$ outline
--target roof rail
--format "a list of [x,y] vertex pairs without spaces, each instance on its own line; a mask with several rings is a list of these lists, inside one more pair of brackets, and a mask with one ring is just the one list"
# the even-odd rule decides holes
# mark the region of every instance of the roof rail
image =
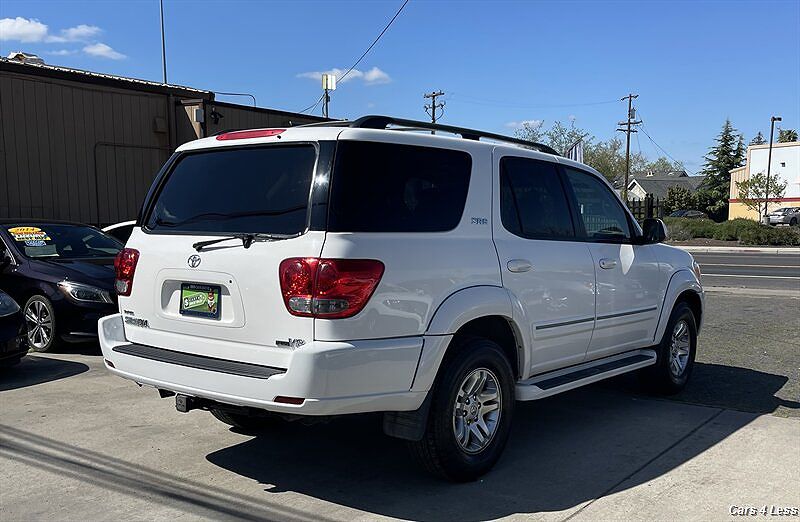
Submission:
[[323,122],[302,125],[302,127],[309,126],[319,127],[326,126],[375,129],[385,129],[391,125],[401,126],[413,130],[437,130],[460,135],[462,138],[476,141],[485,138],[497,141],[530,147],[542,152],[559,156],[558,152],[549,146],[531,141],[467,128],[413,120],[377,115],[367,115],[352,121],[346,120]]

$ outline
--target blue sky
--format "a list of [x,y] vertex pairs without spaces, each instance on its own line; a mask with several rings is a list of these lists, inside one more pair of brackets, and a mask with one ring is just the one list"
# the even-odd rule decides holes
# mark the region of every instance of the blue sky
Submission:
[[[341,84],[332,97],[331,116],[351,118],[374,112],[425,120],[422,93],[436,89],[447,92],[444,122],[512,134],[514,123],[528,120],[567,121],[571,118],[601,139],[610,137],[625,114],[624,102],[616,101],[629,92],[639,93],[638,108],[650,136],[672,156],[694,173],[727,116],[749,141],[759,130],[768,135],[770,114],[782,115],[785,128],[800,128],[800,0],[773,1],[510,2],[492,1],[455,2],[411,0],[392,27],[361,63],[352,79]],[[341,2],[215,1],[165,0],[169,82],[205,89],[253,93],[261,106],[300,111],[320,97],[319,81],[310,73],[350,67],[400,6],[402,0]],[[0,24],[0,51],[25,50],[39,54],[49,63],[153,80],[161,79],[158,1],[154,0],[107,1],[1,1]],[[654,158],[661,154],[641,132],[632,147]]]

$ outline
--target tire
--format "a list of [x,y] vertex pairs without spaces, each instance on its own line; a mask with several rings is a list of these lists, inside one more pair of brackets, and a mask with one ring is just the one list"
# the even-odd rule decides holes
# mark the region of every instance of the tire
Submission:
[[277,419],[274,416],[267,413],[262,416],[253,416],[245,414],[241,414],[213,408],[208,411],[218,420],[235,428],[244,432],[253,433],[264,431],[274,424]]
[[[642,383],[648,390],[659,394],[670,395],[676,394],[684,388],[690,377],[693,369],[696,354],[697,342],[697,331],[696,320],[693,313],[687,303],[680,302],[675,305],[671,314],[661,342],[657,347],[657,363],[642,370],[639,375]],[[673,337],[676,338],[673,346]]]
[[[456,482],[473,481],[489,471],[499,459],[509,436],[515,400],[514,393],[514,376],[509,362],[498,345],[486,339],[473,338],[463,341],[443,368],[432,390],[433,395],[425,432],[421,441],[409,443],[412,453],[431,474]],[[472,393],[480,379],[484,381],[478,389],[483,392]],[[483,410],[482,405],[499,407],[493,410]],[[476,435],[476,431],[483,435],[483,443]],[[457,440],[457,433],[461,435],[462,441]],[[457,413],[457,403],[462,410]]]
[[28,343],[30,350],[37,352],[47,352],[53,350],[59,343],[57,332],[57,324],[54,309],[50,301],[46,297],[39,295],[34,295],[25,303],[24,310],[25,318],[27,329]]
[[789,225],[792,226],[797,226],[798,222],[797,218],[791,218]]

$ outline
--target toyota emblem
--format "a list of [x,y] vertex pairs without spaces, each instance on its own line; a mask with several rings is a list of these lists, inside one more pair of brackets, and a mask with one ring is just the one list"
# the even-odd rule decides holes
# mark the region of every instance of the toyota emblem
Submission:
[[188,259],[188,265],[192,268],[197,268],[201,263],[201,258],[200,256],[195,254],[196,255],[191,255]]

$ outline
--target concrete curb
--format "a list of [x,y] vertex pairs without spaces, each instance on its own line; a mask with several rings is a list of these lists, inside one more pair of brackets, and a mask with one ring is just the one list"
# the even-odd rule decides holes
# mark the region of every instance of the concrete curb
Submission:
[[800,247],[736,247],[714,246],[699,246],[677,245],[670,245],[689,252],[698,253],[759,253],[782,254],[800,254]]

